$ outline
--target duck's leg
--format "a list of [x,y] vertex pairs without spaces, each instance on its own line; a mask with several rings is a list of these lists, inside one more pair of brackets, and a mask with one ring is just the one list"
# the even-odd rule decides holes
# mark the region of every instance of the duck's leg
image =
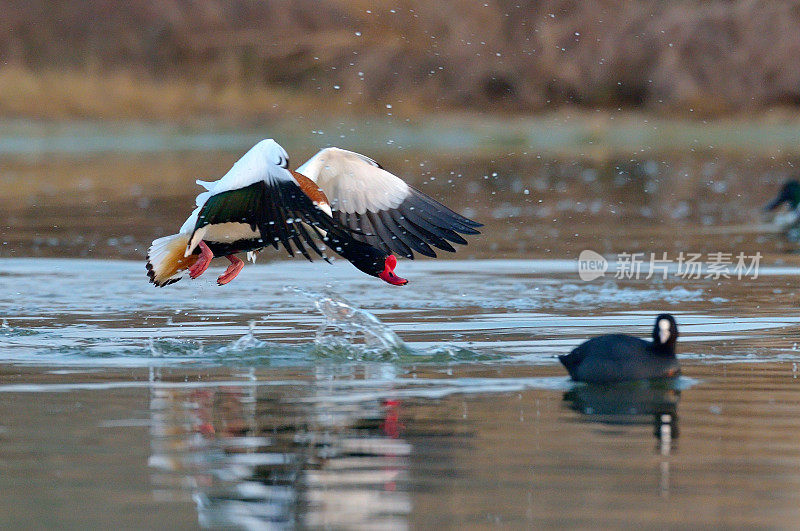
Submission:
[[244,266],[244,262],[235,255],[232,254],[227,256],[231,263],[231,264],[222,275],[218,277],[218,284],[223,285],[228,283],[234,279],[240,272]]
[[196,262],[188,269],[189,275],[193,280],[198,277],[206,271],[214,257],[213,253],[207,245],[201,240],[198,245],[201,252]]

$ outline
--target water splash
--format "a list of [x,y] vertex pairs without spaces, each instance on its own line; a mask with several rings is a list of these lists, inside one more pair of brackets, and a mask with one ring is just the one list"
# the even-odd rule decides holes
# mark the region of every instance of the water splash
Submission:
[[325,322],[316,330],[315,344],[323,350],[334,352],[343,351],[348,352],[357,341],[363,341],[363,348],[366,354],[380,354],[384,357],[394,358],[411,351],[401,339],[387,326],[371,313],[350,304],[337,295],[329,291],[321,294],[295,287],[287,287],[286,290],[300,294],[311,299],[316,309],[325,317]]
[[[247,351],[247,350],[264,348],[267,344],[267,343],[255,337],[255,321],[249,321],[249,328],[247,333],[224,348],[223,351]],[[219,353],[226,353],[222,351]]]
[[6,318],[3,318],[0,322],[0,337],[4,337],[27,336],[35,335],[38,333],[36,331],[24,328],[14,327],[10,326]]
[[[203,343],[200,341],[178,338],[150,338],[148,345],[149,352],[151,358],[185,358],[190,359],[194,358],[199,359],[203,357],[204,353]],[[131,355],[138,355],[134,350]]]

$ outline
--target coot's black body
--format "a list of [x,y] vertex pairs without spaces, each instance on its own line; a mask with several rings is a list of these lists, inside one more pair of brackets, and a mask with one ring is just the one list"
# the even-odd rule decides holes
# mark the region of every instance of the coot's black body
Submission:
[[673,317],[667,314],[661,314],[656,320],[652,342],[622,334],[603,335],[589,340],[577,347],[568,355],[559,356],[559,360],[566,368],[573,380],[592,383],[609,383],[641,379],[663,378],[677,376],[680,371],[680,366],[675,356],[675,345],[677,337],[677,326]]

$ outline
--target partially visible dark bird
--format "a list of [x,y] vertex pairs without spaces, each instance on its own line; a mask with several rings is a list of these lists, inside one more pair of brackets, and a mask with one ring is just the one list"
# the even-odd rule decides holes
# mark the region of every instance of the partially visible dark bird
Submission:
[[764,212],[771,212],[777,210],[782,204],[787,204],[788,211],[776,213],[771,221],[777,228],[788,233],[800,225],[800,182],[795,179],[789,179],[783,185],[777,196],[768,204],[764,208]]

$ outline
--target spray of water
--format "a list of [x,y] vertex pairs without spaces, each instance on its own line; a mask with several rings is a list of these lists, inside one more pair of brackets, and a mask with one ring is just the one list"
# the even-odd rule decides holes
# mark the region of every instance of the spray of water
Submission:
[[226,347],[227,350],[242,351],[252,349],[256,349],[266,347],[267,343],[255,337],[255,321],[252,320],[248,322],[249,328],[247,333]]
[[362,341],[366,350],[372,353],[398,354],[408,350],[402,340],[387,326],[371,313],[350,304],[337,295],[329,291],[318,293],[295,287],[288,287],[287,290],[304,296],[312,300],[315,307],[325,318],[325,322],[317,329],[315,343],[319,346],[325,348],[335,348],[352,345],[358,341]]
[[310,344],[294,345],[262,340],[257,337],[257,321],[250,321],[247,333],[232,342],[216,346],[192,339],[174,338],[151,338],[148,345],[148,353],[151,358],[174,358],[202,360],[209,354],[225,362],[262,362],[273,363],[277,360],[308,361],[319,359],[342,359],[362,361],[423,362],[436,362],[496,360],[498,356],[487,354],[479,354],[460,347],[444,344],[425,349],[413,349],[406,345],[398,335],[371,313],[349,303],[329,289],[321,293],[289,286],[286,290],[308,299],[315,309],[323,316],[324,320],[316,331],[314,342]]

